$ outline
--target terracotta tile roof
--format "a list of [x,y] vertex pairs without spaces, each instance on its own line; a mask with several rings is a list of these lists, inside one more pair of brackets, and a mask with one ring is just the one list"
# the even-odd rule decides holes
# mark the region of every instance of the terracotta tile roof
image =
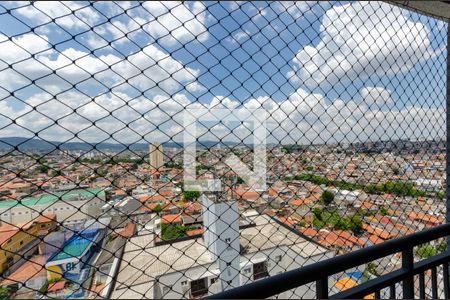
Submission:
[[321,192],[321,188],[319,186],[315,185],[310,187],[309,187],[308,191],[311,193],[316,193],[316,194]]
[[199,229],[190,230],[186,232],[186,235],[190,236],[202,234],[204,233],[204,229],[203,228],[199,228]]
[[119,235],[126,238],[131,237],[135,234],[136,228],[136,224],[132,223],[128,223],[124,228],[124,229],[117,233]]
[[304,204],[305,204],[305,203],[304,199],[297,199],[289,201],[289,205],[296,206],[300,206]]
[[363,201],[365,202],[362,202],[360,207],[363,209],[367,209],[368,210],[376,208],[377,207],[373,204],[369,202]]
[[263,213],[267,215],[272,217],[276,216],[276,213],[271,209],[265,209]]
[[59,281],[48,285],[47,292],[51,293],[52,292],[56,292],[60,290],[64,289],[66,281]]
[[386,216],[382,216],[377,220],[382,224],[388,225],[386,224],[392,224],[393,226],[394,222],[388,217]]
[[436,225],[444,223],[444,218],[440,217],[437,217],[429,215],[422,213],[410,212],[409,214],[409,218],[413,220],[417,220],[428,223],[432,223],[432,224]]
[[287,217],[279,216],[278,219],[283,223],[291,227],[295,227],[295,224],[293,220],[289,217],[285,218]]
[[341,237],[335,233],[331,231],[328,231],[323,230],[319,231],[319,242],[323,245],[327,247],[331,247],[329,246],[344,248],[353,246],[353,243]]
[[304,235],[310,237],[314,237],[318,235],[318,231],[314,230],[316,229],[310,228],[302,228],[298,230],[300,231],[299,232]]
[[20,229],[25,230],[29,228],[35,223],[43,223],[48,222],[52,220],[57,217],[53,214],[48,214],[50,215],[46,215],[40,216],[35,219],[31,221],[21,223],[13,225],[11,224],[7,224],[0,226],[0,246],[2,245],[16,234]]
[[339,237],[345,239],[349,241],[355,245],[358,245],[362,247],[365,246],[365,242],[352,234],[349,232],[341,230],[334,230],[333,232],[337,234]]
[[55,213],[51,213],[51,214],[42,215],[37,217],[35,220],[35,222],[40,223],[45,223],[53,221],[56,221],[56,215]]
[[370,234],[366,236],[369,241],[374,244],[378,244],[383,242],[384,240],[379,237],[375,235]]
[[159,195],[167,197],[173,197],[174,195],[175,194],[171,191],[166,191],[163,190],[158,192],[159,194]]
[[162,202],[166,201],[166,198],[161,195],[153,195],[151,196],[147,195],[143,195],[139,197],[139,200],[141,203],[146,202]]
[[411,234],[415,232],[415,231],[407,226],[406,226],[402,224],[395,223],[394,226],[399,229],[405,234]]
[[396,237],[396,235],[384,230],[377,228],[375,228],[367,224],[363,223],[363,229],[367,231],[368,233],[373,234],[385,240],[388,239],[395,237]]
[[168,214],[170,215],[165,215],[161,217],[161,222],[164,223],[179,223],[181,222],[181,218],[180,215],[176,214]]
[[46,271],[45,266],[46,260],[44,255],[40,255],[38,256],[34,256],[19,267],[18,269],[8,276],[2,281],[0,283],[1,286],[5,286],[19,282],[26,282],[34,277],[41,276],[47,276],[47,269]]
[[202,205],[198,202],[188,202],[190,203],[185,203],[183,204],[183,208],[185,212],[197,212],[202,210]]
[[253,191],[246,191],[241,189],[237,189],[233,192],[238,196],[239,199],[250,200],[255,200],[259,198],[260,196],[261,195],[257,192]]
[[126,195],[125,191],[121,189],[117,189],[113,191],[115,195]]
[[267,192],[269,196],[276,196],[278,195],[278,191],[272,188],[269,188]]

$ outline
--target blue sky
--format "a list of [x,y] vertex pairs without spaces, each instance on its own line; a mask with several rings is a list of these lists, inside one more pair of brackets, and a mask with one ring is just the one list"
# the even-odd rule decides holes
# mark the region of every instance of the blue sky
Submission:
[[[384,3],[310,2],[242,2],[204,2],[170,3],[101,2],[90,4],[86,2],[37,2],[33,6],[23,2],[5,2],[0,5],[0,91],[0,136],[40,136],[46,139],[69,141],[75,138],[95,142],[113,137],[113,142],[137,142],[141,140],[179,140],[182,129],[178,120],[185,107],[218,105],[236,109],[264,107],[272,117],[271,141],[286,143],[383,139],[396,136],[411,138],[437,138],[444,135],[445,69],[446,24],[440,21],[408,12]],[[415,129],[403,127],[405,122],[416,123]],[[235,139],[240,140],[239,130],[234,130]],[[38,79],[33,83],[24,77]]]

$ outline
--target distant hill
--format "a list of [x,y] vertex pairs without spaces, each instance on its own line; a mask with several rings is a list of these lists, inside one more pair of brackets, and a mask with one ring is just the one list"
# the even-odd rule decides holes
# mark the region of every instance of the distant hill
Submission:
[[[73,150],[88,151],[94,149],[100,150],[121,151],[128,149],[135,151],[148,151],[148,147],[149,143],[117,144],[119,143],[99,143],[93,144],[81,142],[66,142],[64,143],[56,141],[48,141],[34,138],[32,139],[20,137],[6,137],[4,138],[0,138],[0,151],[12,151],[16,147],[21,151],[52,151],[58,147],[62,150]],[[218,142],[210,141],[200,141],[196,146],[200,148],[205,147],[207,148],[216,146]],[[173,148],[183,148],[183,143],[168,142],[163,144],[164,147]],[[221,142],[224,145],[232,146],[238,143]]]

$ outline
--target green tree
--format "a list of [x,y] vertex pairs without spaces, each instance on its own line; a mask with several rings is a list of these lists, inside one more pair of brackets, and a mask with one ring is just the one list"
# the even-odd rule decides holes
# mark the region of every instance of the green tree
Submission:
[[158,213],[162,211],[162,208],[160,204],[156,204],[158,205],[156,207],[152,209],[153,212]]
[[334,193],[328,190],[326,190],[322,193],[321,198],[321,200],[323,204],[328,205],[332,203],[334,201],[335,195]]
[[200,196],[200,192],[198,191],[184,191],[183,195],[184,199],[190,201],[198,199]]
[[389,215],[388,211],[387,210],[384,206],[380,206],[379,209],[380,210],[380,214],[384,216]]
[[51,175],[49,176],[54,177],[56,177],[62,175],[62,171],[60,170],[52,170]]
[[5,287],[0,287],[0,299],[7,299],[11,298],[8,296],[10,296],[10,292],[9,288]]
[[48,166],[46,166],[42,164],[40,165],[38,165],[35,169],[36,172],[41,173],[47,173],[49,169]]
[[186,236],[186,231],[189,229],[182,225],[181,225],[162,223],[161,224],[161,239],[164,240],[171,240]]
[[376,276],[380,276],[379,275],[376,264],[373,262],[369,262],[367,265],[367,271],[372,274]]
[[422,245],[417,248],[416,253],[420,258],[424,259],[433,256],[437,255],[438,253],[437,249],[430,245]]
[[447,240],[445,239],[441,241],[436,247],[438,253],[441,253],[447,250]]
[[363,224],[360,216],[355,214],[350,219],[350,231],[351,229],[353,233],[358,234],[362,233],[363,231]]

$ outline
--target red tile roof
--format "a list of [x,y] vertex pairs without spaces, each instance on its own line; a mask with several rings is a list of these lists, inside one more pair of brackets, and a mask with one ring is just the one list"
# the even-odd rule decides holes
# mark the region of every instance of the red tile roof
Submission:
[[444,221],[445,221],[443,217],[436,217],[422,213],[410,212],[409,214],[409,218],[413,220],[416,220],[421,221],[427,223],[431,223],[435,225],[438,225],[444,223]]
[[133,223],[128,223],[124,228],[124,229],[117,233],[119,235],[126,238],[131,237],[135,234],[136,229],[136,225]]
[[58,291],[64,289],[66,281],[59,281],[48,285],[47,292],[49,292],[49,293]]
[[369,233],[377,236],[385,240],[388,239],[395,237],[396,237],[396,234],[377,228],[375,228],[367,224],[363,223],[363,229],[367,231]]
[[204,229],[203,228],[199,228],[199,229],[190,230],[186,232],[186,235],[190,236],[202,234],[204,233]]
[[45,266],[46,260],[44,255],[40,255],[38,256],[34,256],[29,260],[25,262],[18,269],[8,276],[2,281],[0,282],[0,286],[5,286],[19,282],[26,282],[34,277],[41,276],[47,276],[47,269],[46,271]]
[[170,215],[165,215],[161,217],[161,222],[164,223],[179,223],[181,222],[181,218],[180,215],[174,214],[168,214]]

